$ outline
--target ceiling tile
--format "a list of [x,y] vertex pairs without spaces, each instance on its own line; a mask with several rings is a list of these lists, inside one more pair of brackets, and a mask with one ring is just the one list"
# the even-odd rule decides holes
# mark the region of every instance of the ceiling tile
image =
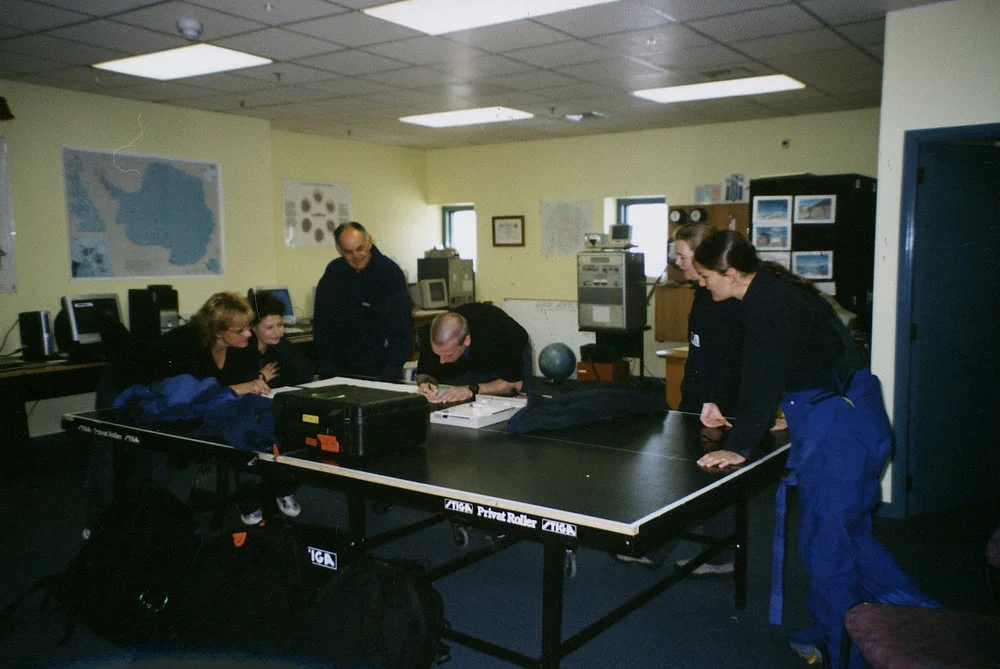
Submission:
[[779,36],[767,37],[744,41],[737,41],[732,43],[732,48],[753,58],[762,59],[780,55],[801,54],[820,51],[827,51],[844,48],[850,46],[844,39],[829,30],[821,29],[784,34]]
[[500,53],[517,49],[565,41],[568,37],[560,32],[531,21],[522,20],[447,34],[445,37],[489,52]]
[[462,43],[435,36],[424,36],[403,40],[373,45],[365,47],[366,51],[415,65],[425,65],[437,63],[462,60],[482,56],[484,52]]
[[219,46],[234,49],[280,61],[284,61],[341,50],[344,46],[278,28],[268,28],[216,41]]
[[193,4],[274,26],[286,23],[297,22],[342,13],[348,10],[336,5],[320,0],[305,0],[262,2],[249,2],[245,0],[188,0]]
[[176,1],[158,4],[114,16],[114,20],[120,22],[153,30],[172,35],[181,35],[177,21],[184,19],[195,19],[202,22],[201,40],[209,41],[263,28],[264,24],[223,13],[188,3]]
[[36,31],[45,30],[89,19],[91,16],[79,12],[60,9],[24,0],[4,0],[0,21],[6,25],[28,31]]
[[671,22],[671,18],[642,3],[631,0],[618,0],[620,1],[586,7],[578,10],[561,12],[537,17],[534,21],[576,37],[584,38],[640,29],[653,28]]
[[643,0],[646,5],[678,21],[687,22],[705,18],[737,13],[782,4],[789,0]]
[[296,63],[343,75],[352,76],[388,71],[405,67],[404,63],[372,54],[356,49],[352,49],[300,59]]
[[453,80],[449,75],[441,71],[418,67],[405,67],[400,69],[367,75],[365,79],[399,87],[414,89],[443,83]]
[[777,6],[720,17],[694,21],[687,25],[693,29],[721,42],[728,42],[738,40],[745,40],[806,30],[822,26],[818,21],[796,5],[792,4],[785,4]]
[[352,47],[368,45],[420,36],[422,33],[357,12],[353,12],[332,17],[291,24],[287,26],[291,30]]
[[605,48],[580,41],[568,41],[550,45],[533,47],[507,52],[506,57],[530,64],[542,68],[555,68],[610,59],[615,56]]
[[175,37],[139,27],[135,27],[112,21],[101,19],[50,31],[51,35],[98,46],[114,45],[116,49],[129,54],[143,54],[185,45],[187,41],[179,34]]
[[642,58],[655,54],[693,48],[710,44],[709,39],[679,24],[666,24],[650,29],[623,32],[590,38],[589,41],[624,55]]

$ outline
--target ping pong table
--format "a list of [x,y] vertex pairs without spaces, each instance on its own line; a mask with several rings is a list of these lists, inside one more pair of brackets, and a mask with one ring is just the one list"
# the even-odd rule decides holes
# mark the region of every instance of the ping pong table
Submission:
[[[302,480],[342,490],[348,498],[348,530],[366,550],[410,532],[441,522],[452,522],[457,542],[467,527],[480,528],[498,539],[496,544],[480,548],[431,569],[432,578],[440,578],[524,539],[542,545],[541,657],[531,657],[453,628],[445,631],[446,638],[524,667],[558,667],[561,659],[649,601],[728,546],[735,550],[735,606],[746,607],[748,497],[781,477],[789,445],[785,433],[770,434],[762,446],[763,458],[725,473],[705,471],[695,463],[700,454],[716,447],[717,433],[703,429],[697,415],[671,412],[664,415],[631,417],[605,422],[522,435],[509,434],[502,423],[477,430],[431,423],[426,442],[420,447],[361,460],[337,459],[318,449],[256,455],[262,460],[294,468]],[[575,575],[575,549],[586,546],[616,554],[641,556],[675,538],[693,539],[706,545],[698,556],[568,638],[563,640],[563,599],[565,578]],[[118,409],[65,415],[65,429],[151,448],[217,449],[235,455],[229,446],[190,437],[190,424],[139,426]],[[364,501],[410,507],[433,512],[415,526],[366,538]],[[727,507],[735,508],[735,533],[724,538],[690,534],[693,526]]]

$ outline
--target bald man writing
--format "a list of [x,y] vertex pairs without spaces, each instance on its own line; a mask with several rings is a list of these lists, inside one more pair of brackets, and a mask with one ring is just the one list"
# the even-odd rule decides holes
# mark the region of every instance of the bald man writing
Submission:
[[[470,303],[438,316],[432,322],[428,337],[422,342],[416,377],[420,393],[433,402],[446,403],[465,401],[475,398],[478,394],[508,396],[527,390],[526,384],[530,385],[532,364],[529,337],[524,328],[497,306],[481,303]],[[449,388],[439,389],[438,384],[449,384]]]
[[409,356],[412,343],[412,312],[404,275],[398,265],[379,251],[369,233],[359,222],[349,222],[336,227],[334,236],[340,256],[329,263],[316,289],[313,323],[314,343],[319,359],[320,378],[342,375],[363,376],[397,383],[402,380],[402,368]]

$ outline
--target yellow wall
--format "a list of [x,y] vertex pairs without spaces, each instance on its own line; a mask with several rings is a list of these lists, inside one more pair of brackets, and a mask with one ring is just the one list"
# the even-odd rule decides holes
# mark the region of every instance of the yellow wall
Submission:
[[[211,278],[172,278],[168,280],[179,291],[182,311],[195,311],[209,294],[221,290],[244,291],[253,284],[287,283],[302,311],[312,314],[312,290],[335,251],[331,248],[288,249],[282,237],[281,179],[297,179],[351,183],[354,218],[367,224],[383,252],[393,256],[415,280],[417,255],[440,241],[439,210],[424,203],[424,151],[364,144],[313,136],[273,133],[264,121],[4,81],[3,90],[17,117],[0,125],[0,135],[6,139],[16,240],[17,292],[0,295],[0,327],[4,333],[15,323],[19,311],[47,309],[55,316],[61,296],[81,292],[116,292],[127,310],[127,289],[141,287],[159,280],[70,280],[65,195],[59,148],[71,146],[212,161],[220,165],[223,199],[225,275]],[[15,326],[5,351],[18,347],[18,334]]]
[[[877,161],[878,109],[842,113],[531,142],[430,151],[427,163],[428,200],[435,204],[475,202],[478,224],[477,297],[499,303],[506,297],[576,300],[576,257],[541,258],[539,202],[593,199],[595,227],[602,229],[604,199],[630,196],[665,195],[669,203],[692,204],[696,185],[721,181],[725,174],[740,172],[750,177],[807,171],[819,174],[858,173],[874,177]],[[525,215],[525,248],[492,247],[491,218],[497,215]],[[790,148],[781,147],[787,138]]]

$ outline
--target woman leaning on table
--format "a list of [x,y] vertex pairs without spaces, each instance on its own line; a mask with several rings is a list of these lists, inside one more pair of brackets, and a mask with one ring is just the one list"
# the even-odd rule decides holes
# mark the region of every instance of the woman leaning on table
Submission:
[[716,231],[695,249],[695,265],[702,284],[718,302],[734,298],[743,304],[744,342],[739,402],[733,426],[719,449],[705,454],[698,463],[705,467],[723,467],[740,464],[757,456],[756,448],[771,427],[779,402],[787,421],[792,444],[788,459],[789,483],[798,485],[799,513],[799,554],[811,579],[806,603],[816,625],[792,635],[792,646],[801,653],[804,646],[828,649],[833,666],[838,666],[843,616],[850,607],[864,600],[932,606],[938,605],[919,590],[872,534],[872,513],[879,496],[881,474],[889,454],[891,435],[878,380],[862,365],[861,356],[831,306],[810,283],[778,265],[760,262],[751,243],[734,231]]
[[248,393],[265,394],[270,393],[270,387],[259,372],[249,373],[247,369],[247,350],[252,334],[251,325],[254,319],[254,312],[245,298],[233,292],[220,292],[212,295],[188,322],[164,335],[160,340],[156,376],[161,379],[186,373],[200,379],[213,377],[241,396]]

